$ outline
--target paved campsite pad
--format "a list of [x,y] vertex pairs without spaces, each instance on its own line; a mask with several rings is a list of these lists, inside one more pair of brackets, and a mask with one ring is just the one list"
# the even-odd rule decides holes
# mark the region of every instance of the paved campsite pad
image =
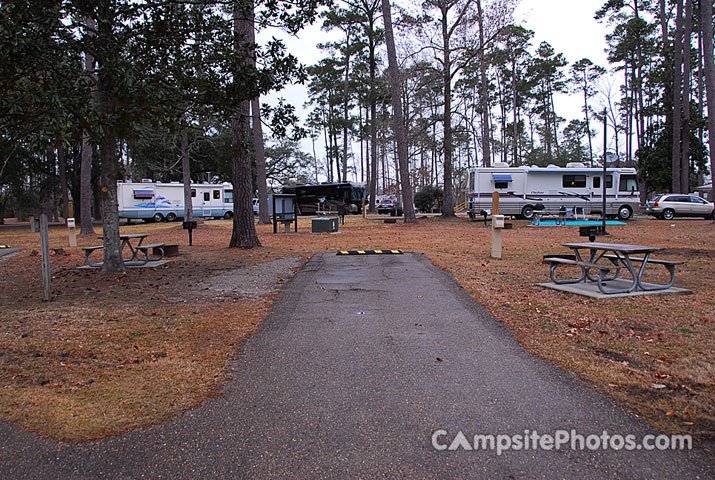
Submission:
[[451,278],[418,255],[337,256],[333,253],[315,256],[281,293],[261,331],[245,344],[224,394],[172,422],[112,438],[72,446],[53,442],[0,422],[0,478],[99,478],[167,477],[182,478],[378,478],[696,478],[714,474],[703,452],[525,451],[503,452],[435,451],[430,443],[431,432],[442,428],[453,434],[516,434],[528,429],[546,433],[573,428],[583,435],[609,433],[642,435],[656,433],[573,376],[527,354],[500,322],[485,312]]

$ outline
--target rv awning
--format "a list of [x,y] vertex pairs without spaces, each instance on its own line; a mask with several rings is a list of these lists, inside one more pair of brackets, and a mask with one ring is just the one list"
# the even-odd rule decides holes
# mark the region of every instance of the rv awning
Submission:
[[498,173],[494,173],[492,174],[493,178],[493,182],[512,182],[512,178],[511,174]]
[[137,188],[133,190],[134,196],[134,198],[152,198],[154,195],[154,188],[152,187],[150,188]]

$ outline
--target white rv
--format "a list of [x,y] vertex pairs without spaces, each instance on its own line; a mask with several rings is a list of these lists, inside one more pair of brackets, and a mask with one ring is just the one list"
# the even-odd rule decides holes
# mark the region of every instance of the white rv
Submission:
[[[470,169],[468,178],[469,212],[471,218],[478,217],[483,211],[492,209],[492,194],[499,191],[499,210],[501,214],[531,218],[535,209],[558,210],[562,207],[576,209],[585,213],[602,213],[602,168],[588,168],[584,164],[575,162],[563,167],[552,165],[545,167],[528,166],[510,167],[505,163],[500,162],[491,167]],[[616,216],[623,220],[629,219],[639,205],[639,195],[636,170],[632,168],[607,168],[606,183],[606,216]]]
[[[165,220],[170,222],[184,217],[184,183],[151,183],[147,182],[137,183],[117,182],[117,194],[120,218],[152,220],[159,222]],[[193,217],[229,218],[233,217],[233,190],[230,182],[221,184],[192,184],[191,188]]]

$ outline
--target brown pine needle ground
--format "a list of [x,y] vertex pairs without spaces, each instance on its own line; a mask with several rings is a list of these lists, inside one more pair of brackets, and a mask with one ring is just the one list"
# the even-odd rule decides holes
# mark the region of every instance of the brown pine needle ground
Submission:
[[[515,228],[504,232],[503,260],[490,259],[491,229],[467,219],[426,219],[415,225],[391,224],[349,216],[340,234],[310,234],[310,219],[300,219],[299,233],[273,235],[271,226],[257,227],[264,247],[248,251],[228,248],[231,221],[209,221],[194,232],[194,247],[187,247],[187,234],[179,224],[146,224],[122,227],[122,232],[150,232],[149,242],[180,243],[182,255],[160,269],[134,269],[117,276],[75,269],[85,262],[81,248],[69,248],[64,228],[51,229],[51,248],[63,248],[67,254],[52,255],[53,302],[41,302],[40,271],[39,236],[23,230],[0,230],[0,243],[27,247],[17,255],[0,261],[0,416],[28,429],[66,441],[78,441],[122,432],[174,417],[220,391],[230,359],[237,354],[241,342],[253,333],[270,308],[274,289],[287,281],[294,266],[314,253],[344,249],[401,249],[424,254],[438,266],[451,274],[473,297],[507,325],[529,351],[580,376],[663,431],[691,433],[708,445],[715,439],[715,339],[713,323],[715,316],[715,226],[712,221],[686,220],[671,221],[637,220],[626,226],[609,227],[607,242],[656,245],[667,248],[659,257],[686,261],[678,270],[676,285],[696,292],[687,296],[654,296],[598,301],[535,287],[548,279],[548,267],[540,262],[543,253],[568,253],[561,243],[581,240],[576,227],[530,227],[523,221],[514,221]],[[80,245],[98,245],[96,236],[80,237]],[[221,289],[220,282],[242,284],[234,291]],[[665,279],[665,269],[648,277],[655,280]]]

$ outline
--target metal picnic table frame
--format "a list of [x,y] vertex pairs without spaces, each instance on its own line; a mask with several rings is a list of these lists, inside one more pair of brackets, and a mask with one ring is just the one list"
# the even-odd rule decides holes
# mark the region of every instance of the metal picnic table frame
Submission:
[[[148,259],[140,259],[138,255],[144,239],[150,235],[146,233],[135,233],[133,234],[120,234],[119,237],[121,241],[120,246],[120,255],[126,246],[133,255],[129,258],[123,258],[123,262],[128,265],[135,265],[139,266],[148,263]],[[88,266],[93,267],[97,267],[102,264],[91,263],[89,257],[91,250],[86,249],[86,257],[85,259]],[[131,239],[139,239],[135,247],[131,244]],[[93,249],[97,249],[101,247],[87,247]],[[97,237],[102,240],[103,236]]]
[[[585,243],[566,243],[562,245],[571,248],[574,252],[577,262],[581,263],[582,274],[578,279],[556,280],[553,275],[554,271],[558,265],[552,263],[551,276],[555,284],[586,282],[586,280],[597,283],[600,291],[605,294],[629,293],[639,289],[645,291],[652,291],[668,289],[672,286],[675,280],[675,265],[683,262],[673,261],[653,260],[649,263],[656,263],[664,265],[670,274],[670,281],[666,284],[661,285],[644,283],[642,277],[652,253],[663,250],[664,248],[639,245],[616,244],[593,242]],[[606,288],[602,283],[618,279],[621,268],[625,268],[632,275],[633,281],[627,288],[614,289]],[[594,278],[589,271],[595,267],[584,264],[594,265],[603,258],[608,260],[617,268],[612,276],[604,276],[606,271],[601,271],[598,277]],[[581,249],[590,251],[588,260],[583,259]],[[636,270],[632,261],[641,262],[640,267]],[[643,254],[643,258],[630,258],[634,254]]]

